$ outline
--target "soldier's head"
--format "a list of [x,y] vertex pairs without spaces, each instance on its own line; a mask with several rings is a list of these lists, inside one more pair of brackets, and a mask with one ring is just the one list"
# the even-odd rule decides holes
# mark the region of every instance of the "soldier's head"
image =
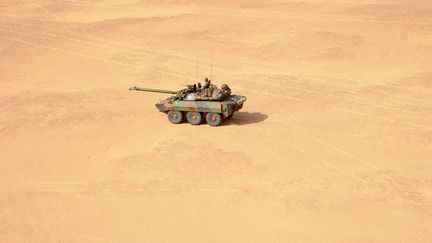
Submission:
[[227,84],[222,84],[221,87],[222,90],[228,90],[229,88]]

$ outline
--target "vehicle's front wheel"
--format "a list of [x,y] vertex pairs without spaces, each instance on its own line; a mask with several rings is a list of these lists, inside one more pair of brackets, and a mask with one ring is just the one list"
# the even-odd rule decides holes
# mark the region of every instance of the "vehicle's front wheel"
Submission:
[[201,113],[197,112],[188,112],[186,116],[188,122],[193,125],[198,125],[202,123],[202,117]]
[[222,117],[221,114],[217,113],[207,113],[206,118],[207,123],[211,126],[218,126],[220,125],[222,121]]
[[170,122],[174,124],[178,124],[182,122],[183,118],[183,113],[180,111],[178,111],[172,110],[168,112],[168,118]]

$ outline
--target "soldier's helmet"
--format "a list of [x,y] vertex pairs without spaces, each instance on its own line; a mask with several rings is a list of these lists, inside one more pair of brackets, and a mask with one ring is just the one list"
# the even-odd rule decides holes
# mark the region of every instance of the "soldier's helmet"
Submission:
[[221,89],[225,89],[224,90],[228,89],[228,85],[224,84],[222,84],[221,87]]

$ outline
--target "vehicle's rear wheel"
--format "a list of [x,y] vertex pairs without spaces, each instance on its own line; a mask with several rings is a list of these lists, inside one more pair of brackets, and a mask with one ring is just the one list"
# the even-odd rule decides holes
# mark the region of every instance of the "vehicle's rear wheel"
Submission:
[[168,118],[170,122],[174,124],[178,124],[182,122],[183,118],[183,113],[180,111],[178,111],[172,110],[168,112]]
[[207,123],[212,126],[218,126],[220,125],[222,121],[222,117],[221,114],[217,113],[207,113],[206,118]]
[[198,125],[202,123],[202,117],[201,113],[197,112],[188,112],[186,116],[188,122],[193,125]]

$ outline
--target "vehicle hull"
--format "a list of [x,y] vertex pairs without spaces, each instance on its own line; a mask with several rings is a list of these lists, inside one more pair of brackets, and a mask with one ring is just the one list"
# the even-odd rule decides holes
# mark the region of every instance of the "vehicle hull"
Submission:
[[172,110],[180,111],[185,112],[218,113],[222,114],[224,118],[232,116],[234,113],[242,108],[243,104],[246,100],[246,97],[237,95],[233,95],[222,101],[192,101],[178,100],[170,98],[164,100],[156,104],[155,105],[160,112],[168,112]]

